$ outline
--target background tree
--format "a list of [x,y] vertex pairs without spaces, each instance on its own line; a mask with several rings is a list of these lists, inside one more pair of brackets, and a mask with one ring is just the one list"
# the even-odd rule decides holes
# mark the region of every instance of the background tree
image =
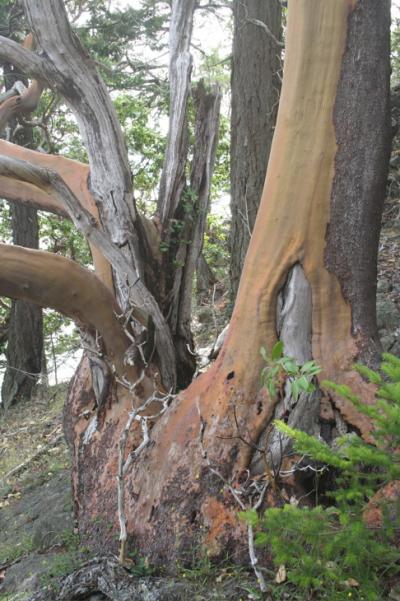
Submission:
[[280,85],[282,69],[282,8],[279,0],[268,2],[261,0],[235,0],[233,5],[234,13],[234,26],[232,79],[231,136],[231,207],[232,217],[230,237],[230,272],[232,296],[236,295],[247,249],[253,229],[265,179],[265,173],[271,146],[279,101]]
[[[7,344],[6,353],[7,365],[1,389],[2,407],[6,408],[18,401],[30,399],[42,368],[43,342],[43,331],[42,308],[22,300],[13,300],[7,322]],[[11,201],[10,206],[13,243],[18,245],[37,249],[39,244],[39,229],[37,213],[35,209]],[[11,39],[17,39],[21,31],[21,17],[23,13],[12,3],[8,3],[4,6],[0,6],[0,25],[2,33]],[[35,148],[32,127],[23,123],[15,115],[6,124],[6,135],[9,140],[28,148]],[[23,75],[14,69],[12,65],[5,62],[2,66],[6,93],[18,86],[27,83]]]
[[[275,468],[276,447],[271,420],[283,412],[290,425],[317,431],[329,441],[336,436],[335,412],[343,427],[355,429],[368,439],[371,423],[350,404],[333,394],[322,397],[320,390],[293,396],[283,384],[275,397],[260,386],[261,346],[271,350],[279,336],[288,354],[301,363],[313,359],[323,367],[322,377],[352,385],[365,402],[373,402],[374,390],[351,368],[355,359],[370,360],[378,350],[374,301],[378,236],[390,145],[389,124],[389,63],[390,1],[365,0],[298,0],[289,5],[284,81],[276,129],[265,186],[226,342],[215,364],[171,402],[171,391],[177,380],[176,366],[183,365],[169,313],[179,295],[165,295],[166,282],[184,282],[182,264],[169,279],[159,244],[180,248],[187,238],[175,242],[172,233],[180,202],[189,200],[190,210],[209,184],[210,162],[194,163],[199,188],[182,197],[186,183],[181,159],[186,143],[187,88],[191,61],[186,49],[195,5],[173,1],[170,32],[171,64],[170,134],[167,141],[161,201],[158,205],[158,222],[149,223],[138,211],[133,196],[127,153],[112,103],[90,57],[69,26],[63,5],[54,0],[22,2],[29,24],[45,54],[35,54],[6,39],[0,39],[0,55],[60,92],[75,112],[89,160],[89,167],[1,142],[0,179],[5,193],[68,216],[92,244],[96,274],[53,254],[0,245],[0,292],[11,297],[20,297],[51,306],[79,321],[85,332],[91,363],[83,361],[71,387],[66,410],[66,432],[72,447],[74,496],[80,532],[94,548],[116,545],[107,523],[119,524],[123,560],[127,531],[141,550],[158,563],[184,557],[204,544],[214,556],[230,550],[243,557],[243,526],[237,520],[237,506],[278,502],[273,492],[264,498]],[[216,96],[200,94],[208,111],[198,131],[207,141],[205,157],[212,157],[215,147],[214,126]],[[155,335],[150,355],[143,352],[153,327]]]

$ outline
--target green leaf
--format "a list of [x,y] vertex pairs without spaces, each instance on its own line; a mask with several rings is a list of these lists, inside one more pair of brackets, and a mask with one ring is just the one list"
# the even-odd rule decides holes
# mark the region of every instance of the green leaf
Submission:
[[308,361],[302,365],[300,370],[302,374],[313,376],[321,372],[322,370],[320,366],[316,364],[317,363],[313,360],[309,360],[311,361]]
[[290,383],[290,387],[291,395],[295,401],[297,401],[300,393],[299,385],[297,380],[294,380],[294,381]]
[[288,357],[284,357],[281,359],[281,363],[283,368],[288,375],[295,376],[298,374],[298,367],[296,363],[292,358]]
[[265,546],[268,542],[268,537],[266,533],[265,532],[261,532],[257,534],[255,538],[255,544],[258,546]]
[[274,362],[275,361],[279,359],[283,356],[284,346],[282,341],[279,341],[272,347],[271,358]]
[[276,397],[277,390],[275,385],[273,381],[271,380],[272,381],[268,381],[267,386],[268,391],[271,397],[274,398]]
[[259,522],[259,517],[256,510],[252,509],[244,511],[243,511],[238,514],[240,518],[253,527],[257,526]]
[[297,382],[299,388],[306,392],[310,391],[309,390],[310,383],[306,376],[303,376],[299,378],[298,377]]

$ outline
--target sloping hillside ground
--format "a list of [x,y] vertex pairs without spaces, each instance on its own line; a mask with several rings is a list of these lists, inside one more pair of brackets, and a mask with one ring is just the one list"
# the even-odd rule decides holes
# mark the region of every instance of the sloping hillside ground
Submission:
[[[67,389],[67,385],[61,385],[46,392],[40,392],[34,402],[13,407],[6,416],[2,415],[0,421],[0,601],[27,601],[38,590],[45,591],[45,601],[56,599],[60,581],[63,577],[91,559],[87,549],[81,546],[74,526],[70,488],[69,461],[69,452],[62,434],[62,408]],[[214,568],[206,557],[190,569],[178,565],[180,576],[174,583],[155,573],[143,558],[130,556],[131,573],[137,578],[138,598],[150,601],[202,600],[233,601],[258,598],[255,580],[251,572],[239,572],[228,563]],[[100,601],[106,597],[92,595],[92,601]]]
[[[66,392],[66,384],[46,391],[39,391],[34,402],[12,408],[6,416],[0,416],[0,601],[27,601],[36,590],[46,590],[45,599],[57,599],[57,588],[62,577],[90,559],[87,549],[81,547],[73,522],[69,475],[69,455],[62,433],[62,407]],[[400,357],[400,151],[395,151],[392,157],[387,199],[385,207],[380,249],[378,292],[378,321],[384,349]],[[235,600],[260,599],[252,572],[238,574],[230,565],[212,567],[206,558],[191,569],[181,569],[181,577],[174,592],[167,598],[197,600],[208,599]],[[142,558],[132,557],[132,572],[138,579],[138,590],[146,590],[146,594],[139,593],[138,599],[167,599],[162,579],[156,579],[151,569]],[[209,320],[196,319],[197,330],[212,332],[212,341],[202,336],[200,345],[213,344],[216,321],[215,310],[219,321],[225,313],[224,300],[220,301],[221,309],[213,298],[208,312],[214,317]],[[96,601],[104,597],[96,596]]]

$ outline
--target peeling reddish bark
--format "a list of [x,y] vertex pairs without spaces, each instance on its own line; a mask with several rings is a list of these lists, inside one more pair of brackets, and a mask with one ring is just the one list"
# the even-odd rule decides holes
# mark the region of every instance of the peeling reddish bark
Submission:
[[[357,68],[365,73],[372,88],[381,85],[381,94],[388,96],[389,0],[298,0],[289,4],[285,71],[278,119],[264,191],[247,257],[229,332],[217,362],[175,399],[171,407],[153,426],[149,443],[126,476],[127,499],[125,509],[131,543],[156,562],[190,559],[204,547],[215,557],[230,551],[239,561],[248,552],[243,526],[237,518],[238,504],[233,493],[240,489],[244,505],[251,505],[251,488],[256,482],[250,470],[254,447],[273,419],[275,403],[260,386],[261,346],[271,349],[277,338],[277,300],[294,266],[300,265],[310,291],[310,345],[313,358],[323,367],[322,377],[348,384],[367,402],[372,402],[375,393],[352,369],[353,361],[364,354],[361,342],[375,340],[374,324],[359,317],[366,296],[354,296],[338,262],[326,250],[329,245],[329,233],[338,228],[337,197],[346,212],[354,199],[347,191],[346,180],[354,175],[341,170],[347,158],[363,151],[364,136],[349,136],[337,126],[342,117],[335,112],[340,105],[351,123],[353,111],[362,110],[362,99],[354,89],[355,100],[350,103],[344,86],[357,60]],[[93,395],[87,363],[83,362],[72,386],[66,410],[66,427],[73,454],[74,497],[81,535],[96,549],[113,544],[109,524],[116,525],[118,443],[132,405],[146,399],[152,390],[150,377],[136,389],[136,400],[116,388],[98,412],[93,411]],[[24,251],[1,247],[0,292],[51,305],[100,331],[118,373],[128,373],[132,382],[140,375],[136,365],[129,371],[123,360],[129,342],[116,317],[115,297],[91,274],[82,275],[78,267],[65,262],[62,277],[53,259],[46,259],[48,274],[39,271],[39,255],[25,255],[23,268],[18,263]],[[364,117],[374,122],[374,142],[365,169],[372,165],[383,182],[387,122],[385,110],[371,102]],[[56,169],[79,198],[87,198],[87,170],[63,161],[55,163]],[[343,419],[368,438],[371,424],[347,402],[333,397],[333,402]],[[381,186],[367,186],[357,163],[358,188],[370,218],[378,216],[379,207],[371,211],[371,195],[382,194]],[[352,226],[345,235],[356,237],[360,249],[363,243],[361,225],[369,221],[352,219]],[[362,36],[362,53],[358,53],[356,34],[360,22],[369,34],[367,47]],[[128,201],[131,197],[130,181],[121,163],[123,189]],[[134,451],[141,437],[134,429],[126,452]],[[270,466],[266,465],[260,479],[273,488]],[[106,190],[98,165],[96,173],[98,190]],[[116,236],[122,247],[129,232],[117,232]],[[344,198],[337,190],[338,177],[344,181]],[[40,15],[39,2],[32,2],[32,15]],[[368,48],[374,53],[377,63],[371,69]],[[67,291],[60,278],[67,276],[72,285]],[[58,62],[66,68],[65,59],[53,48]],[[121,287],[126,286],[126,273],[118,273]],[[370,290],[371,277],[364,280],[364,292]],[[110,199],[107,191],[107,209],[102,216],[110,214]],[[357,260],[366,261],[366,252],[358,253]],[[61,7],[53,3],[52,19]],[[32,157],[33,162],[54,159]],[[101,160],[111,156],[108,148]],[[119,206],[123,197],[120,185]]]
[[[95,201],[88,187],[89,177],[89,166],[64,157],[45,154],[15,145],[0,139],[0,154],[22,160],[39,167],[44,167],[53,171],[59,175],[79,200],[83,207],[87,209],[98,222],[99,214]],[[68,217],[67,213],[58,200],[53,196],[33,185],[10,178],[0,177],[0,183],[3,197],[7,199],[24,202],[38,209],[49,211]],[[113,285],[111,269],[109,263],[95,247],[91,245],[91,250],[96,273],[101,280],[113,291]]]
[[[389,1],[377,6],[374,0],[298,0],[290,3],[284,81],[276,131],[262,200],[249,249],[228,336],[217,362],[178,397],[171,408],[155,425],[151,434],[153,444],[145,449],[127,477],[129,494],[126,510],[132,543],[156,562],[187,559],[195,549],[207,548],[211,554],[218,556],[229,550],[238,558],[244,559],[246,543],[243,527],[237,517],[238,505],[227,485],[242,487],[254,450],[244,440],[255,443],[271,422],[276,405],[260,387],[259,378],[262,362],[258,352],[261,346],[271,349],[276,339],[277,297],[292,267],[299,263],[311,288],[312,300],[312,356],[324,369],[321,377],[348,384],[367,402],[373,402],[374,392],[351,368],[361,353],[359,342],[362,332],[353,326],[354,310],[352,298],[346,297],[339,275],[325,264],[326,231],[334,216],[331,212],[336,170],[342,153],[347,152],[346,141],[341,140],[334,119],[336,101],[341,90],[346,47],[356,53],[357,43],[351,44],[352,20],[378,18],[385,29],[384,35],[375,29],[374,43],[368,41],[383,66],[384,94],[388,95],[388,27]],[[75,474],[81,473],[87,460],[101,476],[101,486],[87,480],[83,495],[76,490],[79,507],[78,517],[84,536],[98,548],[98,535],[91,522],[108,502],[108,519],[115,520],[108,499],[115,493],[115,453],[104,453],[105,447],[117,439],[122,429],[122,408],[113,404],[92,441],[83,448],[78,435],[72,437],[76,456]],[[345,420],[368,438],[371,424],[347,402],[333,396],[333,401]],[[384,171],[386,113],[371,106],[367,117],[380,120],[381,145],[370,153]],[[364,139],[356,136],[350,143],[353,152],[359,152]],[[264,476],[273,485],[267,464]],[[369,204],[368,187],[361,190]],[[361,107],[359,97],[353,106]],[[354,231],[352,235],[362,236],[362,232]],[[74,404],[69,408],[76,415]]]
[[[80,324],[100,333],[110,360],[119,375],[128,375],[134,380],[139,376],[138,369],[124,365],[124,355],[131,343],[118,320],[117,316],[120,311],[114,297],[94,273],[63,257],[46,252],[0,244],[0,294],[8,297],[22,299],[44,307],[50,307],[70,317]],[[93,298],[96,298],[96,306],[93,306]],[[68,290],[64,283],[68,281]]]

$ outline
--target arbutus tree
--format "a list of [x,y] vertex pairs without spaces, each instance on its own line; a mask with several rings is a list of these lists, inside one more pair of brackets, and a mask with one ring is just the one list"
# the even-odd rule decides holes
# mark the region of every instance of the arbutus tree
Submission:
[[[93,250],[95,274],[60,256],[0,245],[0,294],[52,307],[76,319],[84,330],[89,349],[71,385],[65,411],[66,434],[72,449],[75,510],[82,536],[94,549],[115,548],[114,533],[107,528],[110,521],[120,532],[122,557],[129,542],[157,563],[191,557],[204,546],[215,557],[229,551],[242,560],[251,541],[236,514],[239,508],[277,502],[272,481],[278,453],[285,452],[285,441],[277,441],[272,425],[273,417],[285,415],[290,425],[333,438],[337,428],[352,428],[368,439],[371,424],[349,403],[333,395],[323,397],[320,389],[293,399],[284,385],[275,399],[260,386],[261,347],[271,349],[279,337],[287,353],[301,363],[312,358],[324,369],[319,377],[350,385],[366,403],[373,402],[374,391],[352,368],[354,360],[373,362],[379,350],[375,314],[376,258],[390,144],[389,111],[389,58],[390,0],[299,0],[289,2],[283,85],[276,128],[263,195],[243,272],[228,335],[217,361],[176,397],[172,397],[183,361],[179,345],[185,338],[179,316],[181,286],[190,279],[190,252],[197,246],[185,244],[191,231],[176,244],[170,228],[185,187],[181,158],[186,147],[185,120],[190,68],[188,45],[195,2],[173,0],[171,22],[171,120],[156,223],[145,220],[135,207],[126,149],[110,98],[89,57],[70,28],[62,2],[24,0],[24,10],[40,51],[35,53],[1,38],[0,56],[61,93],[76,115],[89,158],[89,165],[40,154],[1,141],[0,180],[4,196],[67,215],[86,236]],[[194,161],[189,198],[206,198],[215,143],[212,133],[218,94],[199,92],[197,134],[207,151]],[[172,272],[159,251],[161,241],[176,258],[186,253]],[[196,227],[193,218],[182,227]],[[150,337],[154,351],[145,351]]]

